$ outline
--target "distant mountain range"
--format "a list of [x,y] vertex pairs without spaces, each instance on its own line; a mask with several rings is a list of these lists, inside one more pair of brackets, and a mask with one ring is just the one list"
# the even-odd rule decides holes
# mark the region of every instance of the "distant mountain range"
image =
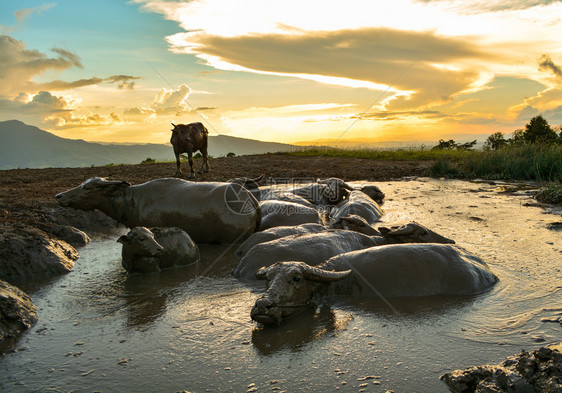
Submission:
[[[95,165],[118,164],[138,164],[148,158],[171,161],[175,159],[171,145],[151,144],[119,144],[93,143],[82,140],[77,140],[62,138],[33,126],[27,125],[17,120],[0,122],[0,169],[31,168],[60,167],[82,167]],[[292,145],[272,142],[264,142],[255,140],[221,135],[217,136],[209,136],[209,154],[215,157],[224,156],[231,152],[237,155],[258,154],[293,150],[298,147]]]

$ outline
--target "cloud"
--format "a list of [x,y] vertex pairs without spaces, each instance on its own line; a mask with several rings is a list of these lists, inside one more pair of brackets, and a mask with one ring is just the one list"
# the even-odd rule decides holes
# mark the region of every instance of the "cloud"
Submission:
[[[158,91],[153,101],[150,105],[141,105],[125,109],[122,114],[132,120],[139,117],[146,118],[154,118],[159,115],[166,116],[172,115],[175,116],[179,116],[192,111],[187,101],[192,91],[188,85],[182,84],[176,89],[171,89],[163,88]],[[198,107],[195,111],[210,111],[216,109],[215,107]]]
[[156,113],[154,109],[142,106],[136,106],[138,107],[129,108],[124,110],[124,115],[136,116],[145,115],[151,115]]
[[558,77],[562,77],[562,69],[559,65],[555,64],[549,56],[545,54],[543,54],[539,59],[539,70],[547,72],[549,71],[551,72]]
[[42,83],[38,83],[34,84],[34,89],[43,89],[52,91],[56,91],[67,90],[86,86],[95,85],[100,83],[104,81],[104,79],[95,77],[94,78],[82,79],[70,82],[60,80],[56,80],[48,82]]
[[173,114],[177,116],[184,112],[188,112],[190,109],[187,100],[191,92],[190,86],[183,84],[177,89],[170,89],[162,88],[157,94],[151,106],[151,107],[157,114],[162,115]]
[[63,49],[55,47],[54,47],[50,50],[52,51],[59,54],[61,58],[65,59],[70,62],[73,66],[75,66],[79,68],[83,68],[83,66],[78,55],[70,51]]
[[32,14],[36,13],[38,14],[49,9],[57,5],[53,3],[54,4],[46,4],[42,6],[38,7],[21,9],[22,10],[16,10],[14,13],[16,20],[16,26],[4,26],[0,25],[0,34],[12,32],[18,30]]
[[556,107],[548,110],[540,111],[537,107],[528,106],[522,109],[518,115],[517,120],[524,124],[528,122],[532,117],[542,114],[547,120],[551,125],[562,124],[562,104]]
[[540,112],[538,109],[529,105],[525,107],[518,113],[517,117],[517,121],[523,122],[527,122],[529,120],[533,117],[539,114]]
[[77,114],[70,112],[67,113],[53,114],[46,118],[46,123],[49,125],[58,129],[62,129],[92,127],[104,126],[105,127],[117,124],[124,122],[116,113],[112,113],[108,116],[97,113],[91,112],[84,114]]
[[548,120],[551,125],[562,125],[562,105],[559,106],[550,110],[547,110],[543,112],[544,117]]
[[461,1],[457,0],[417,0],[422,3],[445,3],[456,9],[464,11],[468,13],[481,13],[506,11],[523,10],[533,8],[539,6],[543,6],[559,2],[561,0],[482,0],[478,1],[470,0]]
[[46,91],[42,91],[33,96],[22,93],[13,99],[4,99],[0,98],[0,117],[5,118],[13,118],[17,116],[18,119],[32,124],[45,124],[44,119],[51,115],[69,111],[70,101],[62,97],[57,97]]
[[[452,96],[470,88],[481,79],[481,74],[462,64],[476,59],[494,57],[491,53],[486,53],[467,39],[443,37],[430,32],[403,31],[385,28],[366,28],[332,31],[308,32],[296,35],[276,34],[257,34],[245,36],[224,37],[202,33],[180,33],[168,39],[175,49],[197,55],[216,68],[229,69],[241,68],[250,71],[301,77],[330,83],[330,78],[337,78],[342,85],[346,81],[361,81],[381,89],[393,85],[396,90],[402,91],[402,96],[391,103],[394,108],[411,108],[448,101]],[[400,74],[407,70],[412,66],[406,75],[397,81]],[[454,61],[455,67],[447,66]]]
[[0,37],[0,78],[2,82],[0,86],[0,97],[8,98],[16,96],[22,92],[34,94],[40,91],[57,91],[73,89],[86,86],[95,85],[105,82],[112,84],[117,84],[118,89],[133,89],[135,80],[141,78],[128,75],[114,75],[106,78],[94,77],[80,79],[72,81],[53,80],[46,82],[34,82],[34,78],[48,71],[61,71],[73,68],[83,68],[80,58],[77,54],[65,49],[54,47],[50,50],[57,55],[52,58],[39,51],[26,49],[26,43],[5,35]]
[[138,77],[126,75],[114,75],[105,79],[106,82],[111,84],[116,83],[119,90],[120,89],[127,89],[131,90],[133,89],[135,84],[134,80],[142,79],[140,78],[142,77]]

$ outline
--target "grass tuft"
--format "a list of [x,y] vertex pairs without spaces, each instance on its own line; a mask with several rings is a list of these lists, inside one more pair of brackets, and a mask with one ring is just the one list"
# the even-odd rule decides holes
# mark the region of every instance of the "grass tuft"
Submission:
[[535,199],[540,202],[544,203],[553,204],[562,204],[562,185],[552,185],[545,187],[541,188],[537,194],[535,195]]

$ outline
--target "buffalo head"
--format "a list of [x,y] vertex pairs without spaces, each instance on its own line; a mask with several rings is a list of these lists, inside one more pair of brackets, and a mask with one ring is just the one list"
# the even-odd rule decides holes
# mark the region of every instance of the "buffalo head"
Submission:
[[278,262],[270,266],[259,269],[255,274],[257,279],[266,279],[266,293],[257,299],[251,311],[251,318],[257,322],[265,324],[280,324],[282,320],[288,318],[316,305],[319,292],[322,288],[331,282],[344,279],[351,274],[351,270],[335,272],[323,270],[309,265],[303,262]]
[[380,189],[380,188],[375,185],[365,185],[359,190],[361,191],[367,195],[377,203],[381,206],[384,200],[385,196],[385,195]]
[[69,207],[86,210],[91,210],[97,208],[106,204],[109,198],[115,195],[131,185],[127,182],[118,180],[108,180],[104,178],[95,177],[87,180],[80,185],[76,187],[56,195],[57,202],[64,207]]
[[450,244],[454,244],[455,241],[447,238],[415,222],[397,227],[391,227],[390,229],[385,227],[379,227],[378,229],[390,244],[405,243],[431,243]]

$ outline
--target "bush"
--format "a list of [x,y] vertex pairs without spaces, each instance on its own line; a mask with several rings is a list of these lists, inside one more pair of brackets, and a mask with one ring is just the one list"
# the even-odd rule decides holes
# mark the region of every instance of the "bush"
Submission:
[[541,188],[537,194],[535,195],[535,199],[540,202],[544,203],[555,204],[562,204],[562,185],[553,185]]
[[562,181],[562,148],[558,145],[532,145],[527,144],[520,146],[509,146],[496,151],[492,150],[477,152],[457,157],[443,157],[446,163],[438,161],[432,168],[432,174],[437,176],[471,178],[502,179],[535,180],[553,182]]
[[227,153],[226,157],[234,157],[235,155],[235,153],[234,152],[230,152],[228,153]]
[[156,163],[156,160],[149,157],[150,158],[147,158],[140,163],[142,164],[151,164]]
[[500,132],[496,132],[488,137],[484,145],[484,149],[489,150],[498,150],[501,148],[506,146],[508,142],[507,141],[504,137],[504,135]]

